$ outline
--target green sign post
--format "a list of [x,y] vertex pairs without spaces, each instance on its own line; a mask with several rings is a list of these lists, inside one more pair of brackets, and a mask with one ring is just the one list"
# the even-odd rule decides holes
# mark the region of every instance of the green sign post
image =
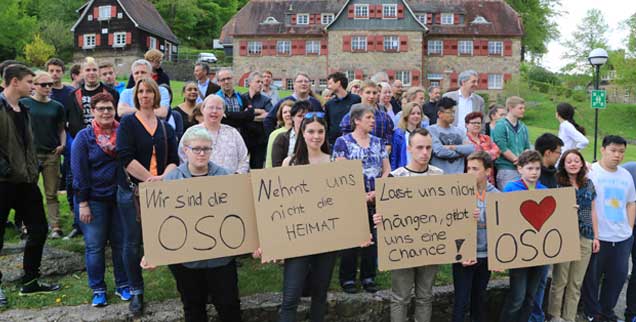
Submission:
[[607,107],[606,92],[605,90],[592,90],[591,101],[591,107],[594,109],[604,109]]

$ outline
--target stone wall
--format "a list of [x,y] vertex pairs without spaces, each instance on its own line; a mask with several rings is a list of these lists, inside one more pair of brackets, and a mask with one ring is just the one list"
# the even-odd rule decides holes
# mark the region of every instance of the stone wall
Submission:
[[126,75],[130,75],[130,67],[135,60],[143,58],[144,52],[135,50],[124,50],[126,51],[112,50],[79,51],[74,52],[73,63],[80,63],[85,57],[89,56],[95,58],[98,63],[109,62],[115,66],[115,71],[118,76]]

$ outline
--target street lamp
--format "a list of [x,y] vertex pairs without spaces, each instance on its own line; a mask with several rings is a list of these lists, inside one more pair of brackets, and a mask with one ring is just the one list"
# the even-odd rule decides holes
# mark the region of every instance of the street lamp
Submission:
[[[596,48],[591,51],[588,57],[588,60],[595,69],[594,89],[597,90],[599,89],[600,81],[600,67],[606,63],[608,59],[608,54],[606,50],[602,48]],[[595,119],[594,142],[594,162],[598,161],[597,160],[597,147],[598,125],[598,113],[599,109],[595,109]]]

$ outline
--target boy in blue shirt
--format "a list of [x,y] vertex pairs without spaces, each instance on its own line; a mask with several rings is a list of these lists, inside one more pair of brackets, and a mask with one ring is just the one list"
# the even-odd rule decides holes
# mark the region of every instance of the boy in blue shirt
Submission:
[[[502,310],[499,321],[502,322],[527,322],[532,310],[534,299],[544,268],[543,266],[534,266],[532,267],[518,268],[509,270],[510,282],[510,291]],[[516,191],[548,189],[544,185],[539,182],[541,171],[541,155],[536,151],[526,150],[519,155],[517,164],[517,168],[521,178],[507,183],[503,189],[503,193]]]

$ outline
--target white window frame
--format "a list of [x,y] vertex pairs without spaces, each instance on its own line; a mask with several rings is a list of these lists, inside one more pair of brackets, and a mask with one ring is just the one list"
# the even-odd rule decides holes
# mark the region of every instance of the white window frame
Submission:
[[247,46],[247,55],[250,56],[258,56],[262,55],[262,42],[260,41],[248,41]]
[[[369,19],[369,5],[367,4],[354,4],[354,19]],[[364,15],[361,13],[365,13]],[[360,13],[360,14],[357,13],[361,12]]]
[[327,79],[319,79],[319,86],[323,88],[326,88],[327,86]]
[[501,74],[488,74],[488,90],[493,89],[491,90],[499,89],[503,89],[503,82],[504,84],[503,75]]
[[459,40],[458,43],[458,55],[463,56],[472,56],[473,54],[473,41],[471,40]]
[[443,80],[444,78],[443,74],[439,73],[431,73],[427,74],[427,79],[430,80]]
[[289,78],[287,79],[286,80],[286,90],[293,90],[294,79]]
[[108,20],[111,18],[111,5],[105,5],[103,6],[99,6],[98,9],[99,16],[98,19],[99,21]]
[[488,41],[488,55],[497,56],[503,56],[503,41]]
[[149,44],[149,48],[153,49],[156,48],[157,40],[155,37],[150,37]]
[[445,25],[453,25],[454,23],[454,14],[452,13],[441,13],[440,24]]
[[[397,19],[398,15],[397,10],[397,4],[383,4],[382,7],[382,19]],[[394,12],[393,13],[393,15],[389,15],[386,13],[391,13],[390,11]]]
[[439,80],[430,80],[429,82],[429,86],[432,86],[441,87],[441,81]]
[[319,40],[307,40],[305,43],[305,51],[306,55],[319,55],[320,53],[321,44]]
[[327,25],[331,23],[334,19],[334,17],[335,17],[333,13],[322,13],[321,16],[321,24],[323,25]]
[[355,78],[355,71],[353,70],[347,70],[343,72],[346,76],[349,82],[353,81]]
[[400,50],[400,37],[395,35],[390,35],[388,36],[384,36],[383,39],[383,50],[386,52],[399,52]]
[[297,14],[296,23],[298,25],[308,25],[309,23],[309,14],[304,13],[302,14]]
[[112,47],[118,48],[119,47],[125,47],[126,45],[126,32],[115,32],[113,35],[113,42]]
[[83,41],[82,48],[88,49],[89,48],[95,48],[96,46],[96,34],[92,33],[94,34],[84,34],[83,37]]
[[87,20],[89,21],[93,21],[94,18],[92,14],[90,14],[87,16]]
[[[428,55],[443,55],[443,49],[444,45],[443,44],[443,40],[428,40]],[[439,48],[439,50],[435,51],[431,50],[434,48],[436,49]]]
[[290,56],[291,54],[291,41],[289,40],[277,40],[276,45],[276,55],[283,56]]
[[418,15],[417,18],[418,19],[420,23],[425,24],[423,25],[427,24],[427,14],[422,14],[424,15]]
[[352,36],[351,41],[351,51],[354,52],[367,52],[368,49],[367,44],[367,40],[368,42],[367,36]]
[[412,81],[411,72],[408,70],[400,70],[395,72],[395,79],[398,80],[402,81],[403,85],[406,86],[410,86]]

